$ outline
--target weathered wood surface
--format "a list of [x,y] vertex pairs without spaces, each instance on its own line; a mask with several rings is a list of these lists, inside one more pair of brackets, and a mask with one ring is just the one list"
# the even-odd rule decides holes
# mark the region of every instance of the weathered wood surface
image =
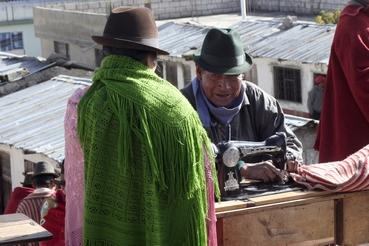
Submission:
[[266,245],[271,246],[276,245],[326,245],[332,243],[340,243],[340,245],[355,245],[364,244],[369,242],[369,191],[346,193],[312,192],[305,192],[293,192],[283,193],[261,197],[253,198],[248,202],[236,201],[217,203],[216,206],[218,221],[217,225],[219,246],[256,245]]
[[52,238],[52,234],[45,229],[27,216],[23,214],[19,213],[15,214],[0,215],[0,245],[27,242],[34,242]]
[[346,194],[343,200],[343,242],[345,246],[369,245],[369,190],[364,192],[358,192]]
[[219,245],[230,245],[234,246],[241,245],[267,245],[271,246],[276,245],[298,244],[305,245],[329,244],[334,242],[334,201],[324,201],[310,204],[306,204],[294,206],[282,206],[277,209],[270,208],[252,213],[230,217],[222,218],[223,237]]

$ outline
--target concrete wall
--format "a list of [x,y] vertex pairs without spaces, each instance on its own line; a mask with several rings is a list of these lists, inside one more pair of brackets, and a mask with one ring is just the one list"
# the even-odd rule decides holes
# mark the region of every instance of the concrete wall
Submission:
[[182,17],[199,16],[217,14],[225,13],[240,12],[240,0],[230,0],[226,1],[222,0],[203,0],[199,1],[195,0],[151,0],[151,7],[154,12],[157,19],[177,18]]
[[[91,42],[92,43],[88,46],[82,46],[76,45],[72,43],[68,43],[69,48],[70,60],[74,61],[78,61],[80,63],[87,65],[92,68],[95,67],[95,48],[98,46]],[[41,39],[42,49],[42,57],[46,57],[47,58],[50,54],[54,53],[54,41],[66,42],[63,40],[57,39],[55,40]]]
[[347,4],[348,0],[245,0],[248,4],[248,9],[252,11],[267,11],[288,12],[298,14],[304,14],[311,15],[319,13],[322,10],[332,10],[341,9]]
[[33,23],[31,22],[25,23],[21,23],[13,22],[12,24],[6,25],[1,25],[0,23],[0,33],[5,32],[22,32],[23,36],[23,40],[24,50],[23,54],[25,54],[29,56],[41,56],[41,44],[40,39],[35,36],[35,32]]
[[0,22],[9,22],[13,21],[22,20],[32,19],[32,10],[33,6],[36,6],[34,4],[24,3],[20,4],[8,2],[6,3],[1,3],[0,6]]
[[162,19],[186,17],[209,15],[215,14],[236,12],[240,11],[240,0],[199,0],[201,1],[195,0],[115,0],[111,1],[104,1],[76,3],[71,3],[48,5],[49,8],[61,9],[94,13],[109,13],[112,8],[119,6],[146,6],[152,9],[157,20],[158,19]]
[[75,11],[66,11],[54,9],[38,8],[34,8],[34,18],[35,32],[36,36],[40,38],[68,43],[72,43],[85,49],[93,43],[90,35],[101,35],[105,25],[107,17],[105,14],[83,13]]
[[[33,17],[33,10],[32,12],[33,7],[40,6],[45,6],[50,4],[54,4],[62,2],[75,1],[73,0],[30,0],[32,1],[26,0],[11,0],[13,1],[5,2],[0,2],[0,22],[9,22],[23,20],[31,20]],[[81,2],[83,0],[77,0]]]
[[301,73],[301,81],[302,103],[297,103],[283,100],[279,100],[282,107],[288,110],[308,113],[307,103],[308,93],[313,87],[313,79],[314,73],[326,74],[327,70],[327,65],[323,64],[304,64],[299,62],[287,61],[279,61],[274,59],[264,58],[255,58],[254,61],[257,67],[257,84],[264,90],[268,93],[274,96],[274,87],[273,66],[289,67],[288,68],[300,69]]

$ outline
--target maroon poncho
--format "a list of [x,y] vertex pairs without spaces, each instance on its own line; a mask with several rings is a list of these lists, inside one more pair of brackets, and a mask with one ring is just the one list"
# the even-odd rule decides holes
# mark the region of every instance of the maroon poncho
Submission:
[[320,154],[319,162],[340,161],[369,143],[369,29],[369,9],[356,5],[349,5],[343,10],[337,27],[332,45],[327,77],[327,81],[323,104],[322,112],[318,136],[315,147],[319,150]]

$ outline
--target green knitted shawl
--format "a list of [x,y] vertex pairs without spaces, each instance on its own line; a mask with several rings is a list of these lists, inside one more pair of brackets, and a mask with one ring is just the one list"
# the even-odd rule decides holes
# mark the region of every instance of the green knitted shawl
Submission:
[[80,102],[78,108],[78,132],[85,159],[85,192],[84,245],[207,245],[206,221],[207,204],[204,162],[204,151],[210,153],[210,143],[198,117],[192,107],[176,88],[142,64],[128,57],[116,56],[108,56],[103,61],[102,66],[95,74],[92,85]]

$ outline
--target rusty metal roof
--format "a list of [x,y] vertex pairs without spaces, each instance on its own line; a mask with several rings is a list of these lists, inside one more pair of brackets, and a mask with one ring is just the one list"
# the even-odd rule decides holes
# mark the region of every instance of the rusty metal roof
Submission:
[[77,88],[85,87],[92,82],[88,79],[59,75],[51,80],[35,85],[0,98],[0,144],[9,145],[23,150],[29,153],[41,153],[59,162],[64,159],[64,116],[68,99]]

